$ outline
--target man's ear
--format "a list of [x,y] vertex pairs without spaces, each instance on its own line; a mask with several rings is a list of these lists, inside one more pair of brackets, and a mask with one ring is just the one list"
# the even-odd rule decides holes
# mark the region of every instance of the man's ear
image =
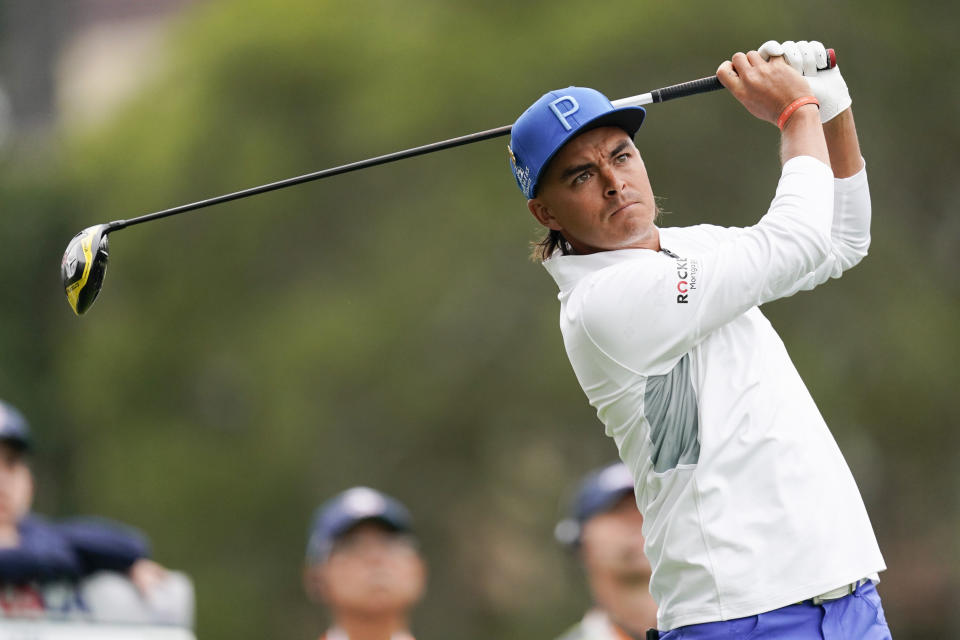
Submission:
[[418,601],[423,598],[426,588],[429,572],[428,568],[424,559],[418,556],[417,560],[418,562],[418,576],[417,574],[418,586],[417,599]]
[[28,465],[27,468],[27,481],[26,504],[22,505],[23,513],[19,514],[22,517],[27,515],[31,510],[35,495],[36,487],[34,477],[32,471]]
[[531,213],[540,224],[546,228],[559,231],[563,230],[558,221],[552,215],[548,206],[543,201],[538,198],[528,199],[527,206]]
[[326,583],[326,578],[322,566],[318,564],[307,564],[304,568],[303,577],[304,589],[309,599],[316,604],[324,604],[328,596],[328,589]]

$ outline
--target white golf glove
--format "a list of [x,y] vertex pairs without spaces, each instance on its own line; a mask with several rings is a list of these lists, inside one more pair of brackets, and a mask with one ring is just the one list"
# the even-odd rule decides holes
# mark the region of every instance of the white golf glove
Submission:
[[828,55],[823,45],[817,41],[786,41],[782,43],[773,40],[765,42],[757,51],[765,61],[774,56],[783,56],[784,60],[805,77],[819,103],[820,120],[823,124],[851,106],[852,102],[848,89],[838,67],[827,69]]

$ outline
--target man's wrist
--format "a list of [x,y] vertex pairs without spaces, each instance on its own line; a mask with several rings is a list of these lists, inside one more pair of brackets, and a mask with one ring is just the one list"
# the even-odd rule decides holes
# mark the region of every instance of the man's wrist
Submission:
[[849,177],[861,171],[864,165],[861,154],[851,109],[847,108],[836,117],[823,124],[823,129],[829,153],[831,165],[834,171],[836,178],[841,179]]
[[829,156],[818,111],[815,105],[809,104],[797,108],[783,127],[781,135],[781,162],[785,162],[793,157],[801,155],[811,156],[829,166],[830,164]]
[[821,127],[817,105],[813,104],[807,104],[796,109],[784,123],[781,129],[784,134],[801,127],[814,126]]
[[[796,113],[805,109],[810,112],[810,107],[815,107],[819,110],[819,104],[817,100],[814,96],[802,96],[792,102],[783,109],[776,122],[779,129],[783,130],[787,124]],[[819,120],[819,112],[818,114],[818,122]]]

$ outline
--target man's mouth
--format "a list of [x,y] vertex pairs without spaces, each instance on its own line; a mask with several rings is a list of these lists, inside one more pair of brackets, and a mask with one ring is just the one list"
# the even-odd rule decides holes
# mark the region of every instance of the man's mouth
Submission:
[[618,208],[609,214],[609,217],[612,217],[622,212],[626,209],[635,205],[640,204],[637,202],[629,202],[622,205]]

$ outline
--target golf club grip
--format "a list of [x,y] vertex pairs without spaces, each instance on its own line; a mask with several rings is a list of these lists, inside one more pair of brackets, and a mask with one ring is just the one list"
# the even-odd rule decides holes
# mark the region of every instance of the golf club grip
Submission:
[[706,92],[722,89],[723,86],[717,76],[711,76],[674,85],[651,91],[652,103],[658,103],[673,99]]
[[[659,103],[673,99],[721,89],[724,87],[716,75],[703,78],[678,84],[655,90],[650,92],[653,103]],[[826,49],[827,55],[827,66],[823,69],[829,69],[836,66],[836,54],[833,48]]]

